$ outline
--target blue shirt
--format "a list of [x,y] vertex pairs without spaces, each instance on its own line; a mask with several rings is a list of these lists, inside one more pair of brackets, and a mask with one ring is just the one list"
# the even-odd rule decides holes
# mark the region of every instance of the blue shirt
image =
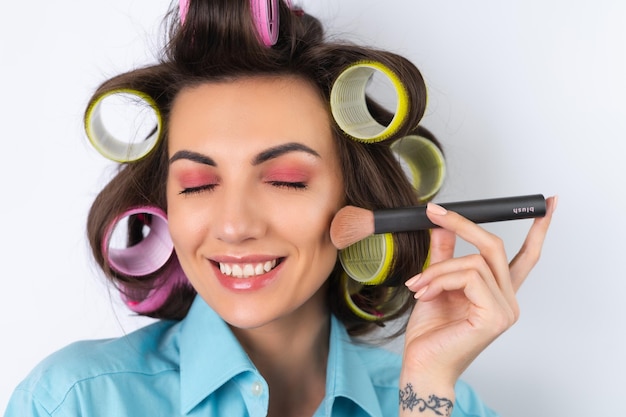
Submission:
[[[6,410],[5,417],[110,417],[241,416],[258,417],[267,415],[269,396],[267,384],[225,323],[201,298],[197,296],[186,318],[181,321],[160,321],[117,339],[78,342],[56,352],[40,363],[16,389]],[[340,322],[333,316],[331,325],[330,348],[327,369],[326,395],[314,416],[382,417],[398,415],[398,380],[401,364],[400,356],[387,350],[354,343]],[[456,400],[453,417],[495,416],[465,383],[459,382],[456,387]]]

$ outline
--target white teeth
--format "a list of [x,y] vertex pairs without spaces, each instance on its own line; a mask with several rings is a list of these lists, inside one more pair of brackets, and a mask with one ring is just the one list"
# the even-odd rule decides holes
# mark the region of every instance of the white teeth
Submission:
[[223,274],[227,275],[231,275],[232,273],[232,268],[227,264],[220,263],[219,266],[220,266],[220,270]]
[[249,277],[255,275],[255,271],[253,266],[250,264],[246,264],[243,269],[243,276],[245,277]]
[[243,277],[243,272],[242,268],[238,265],[236,265],[236,264],[232,266],[232,276],[237,277]]
[[272,260],[264,263],[252,264],[233,264],[219,263],[219,267],[221,272],[225,275],[232,276],[238,278],[246,278],[261,275],[270,271],[276,266],[276,260]]

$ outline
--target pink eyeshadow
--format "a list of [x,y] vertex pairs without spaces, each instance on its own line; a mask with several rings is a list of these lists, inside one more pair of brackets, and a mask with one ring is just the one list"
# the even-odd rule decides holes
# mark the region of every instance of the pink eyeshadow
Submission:
[[266,181],[294,182],[304,182],[310,180],[310,171],[305,169],[293,167],[283,167],[279,168],[274,168],[269,170],[265,173],[264,177]]
[[178,180],[180,184],[183,188],[191,188],[206,185],[213,184],[217,184],[218,180],[216,176],[208,173],[192,172],[186,172],[177,176]]

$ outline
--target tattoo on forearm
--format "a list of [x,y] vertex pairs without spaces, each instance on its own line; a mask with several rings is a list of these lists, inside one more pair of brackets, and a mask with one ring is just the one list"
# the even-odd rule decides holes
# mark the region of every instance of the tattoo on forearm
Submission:
[[407,383],[404,389],[399,390],[399,402],[402,410],[408,410],[412,411],[416,409],[421,413],[429,410],[435,413],[435,415],[448,417],[451,415],[453,407],[453,402],[445,397],[441,398],[434,395],[430,395],[427,400],[418,397],[417,393],[414,391],[411,383]]

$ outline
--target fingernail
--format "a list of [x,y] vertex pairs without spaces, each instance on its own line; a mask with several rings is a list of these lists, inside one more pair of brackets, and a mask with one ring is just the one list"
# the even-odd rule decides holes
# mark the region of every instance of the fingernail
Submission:
[[433,214],[438,215],[443,215],[447,214],[447,210],[443,207],[434,203],[428,203],[427,206],[427,211],[428,211]]
[[405,284],[407,287],[411,287],[412,286],[418,282],[422,275],[421,273],[420,273],[409,279]]
[[428,286],[425,286],[417,292],[415,293],[414,298],[417,299],[418,299],[425,294],[425,293],[428,289]]
[[552,212],[556,211],[557,205],[558,207],[558,195],[554,195],[553,198],[553,203]]

